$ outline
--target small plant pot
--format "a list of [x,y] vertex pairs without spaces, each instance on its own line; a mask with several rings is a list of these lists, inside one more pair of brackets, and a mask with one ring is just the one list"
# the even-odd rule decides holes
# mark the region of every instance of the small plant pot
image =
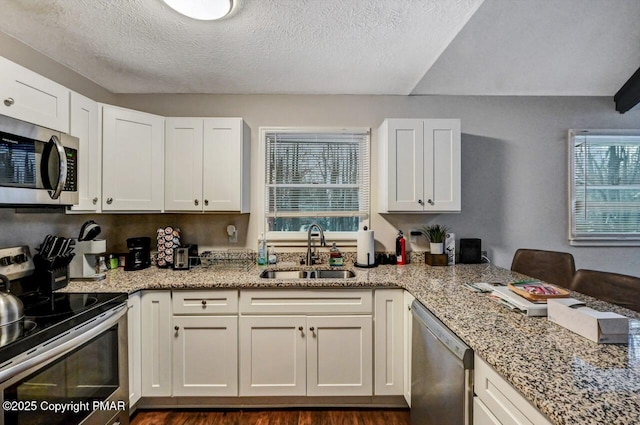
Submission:
[[430,243],[430,253],[433,254],[443,254],[444,252],[444,243]]

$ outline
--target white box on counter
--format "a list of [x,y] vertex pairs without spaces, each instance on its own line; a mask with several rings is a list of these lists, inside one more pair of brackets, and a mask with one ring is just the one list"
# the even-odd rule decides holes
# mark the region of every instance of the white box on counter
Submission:
[[627,344],[628,340],[629,318],[612,312],[602,312],[586,307],[584,302],[571,298],[548,299],[547,307],[548,320],[558,324],[580,335],[598,343],[608,343]]

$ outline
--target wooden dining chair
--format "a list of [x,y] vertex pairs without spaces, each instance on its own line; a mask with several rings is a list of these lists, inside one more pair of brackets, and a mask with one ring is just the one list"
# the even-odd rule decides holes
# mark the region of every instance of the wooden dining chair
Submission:
[[569,253],[562,252],[531,249],[518,249],[514,255],[511,266],[511,270],[546,282],[567,288],[569,288],[575,273],[575,264],[573,256]]
[[632,276],[608,272],[580,269],[576,273],[570,286],[571,290],[585,294],[601,300],[627,308],[636,311],[640,311],[640,278]]

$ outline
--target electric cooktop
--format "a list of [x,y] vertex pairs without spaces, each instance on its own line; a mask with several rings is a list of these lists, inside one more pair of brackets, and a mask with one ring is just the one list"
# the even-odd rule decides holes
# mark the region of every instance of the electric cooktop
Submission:
[[15,356],[59,335],[72,328],[99,315],[104,312],[127,301],[127,293],[53,293],[49,295],[35,293],[19,296],[23,302],[25,318],[20,321],[0,327],[0,367]]

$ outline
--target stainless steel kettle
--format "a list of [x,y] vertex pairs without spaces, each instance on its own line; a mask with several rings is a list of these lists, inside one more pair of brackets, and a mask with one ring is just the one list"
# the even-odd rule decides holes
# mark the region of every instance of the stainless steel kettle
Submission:
[[4,275],[0,274],[0,279],[5,288],[5,292],[0,292],[0,326],[4,326],[20,320],[24,317],[24,307],[22,301],[17,297],[10,293],[10,280]]

